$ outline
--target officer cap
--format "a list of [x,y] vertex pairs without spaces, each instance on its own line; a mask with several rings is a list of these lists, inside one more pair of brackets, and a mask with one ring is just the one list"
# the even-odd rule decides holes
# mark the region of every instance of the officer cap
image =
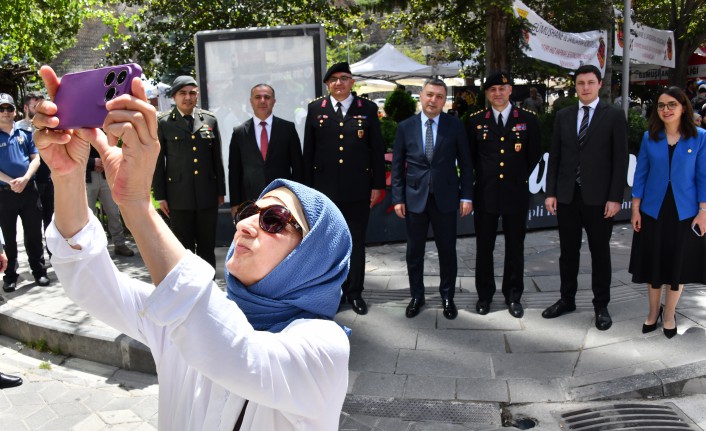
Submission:
[[178,91],[182,88],[186,86],[199,86],[194,78],[190,76],[183,75],[177,77],[174,81],[171,87],[170,92],[170,96],[173,97],[176,93]]
[[350,69],[349,62],[341,62],[332,65],[326,72],[323,79],[324,83],[328,81],[329,79],[334,73],[343,72],[350,74],[352,74]]
[[488,77],[483,85],[483,90],[486,91],[491,87],[497,85],[513,85],[513,81],[511,77],[508,73],[504,72],[497,72],[492,74]]
[[14,109],[16,106],[14,102],[14,100],[12,96],[6,93],[0,93],[0,105],[10,104]]

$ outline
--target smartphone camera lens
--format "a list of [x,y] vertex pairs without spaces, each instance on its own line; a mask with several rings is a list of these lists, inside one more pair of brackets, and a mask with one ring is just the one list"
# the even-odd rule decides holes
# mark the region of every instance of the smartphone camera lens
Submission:
[[116,95],[117,92],[115,88],[113,87],[111,87],[106,91],[105,96],[105,100],[106,102],[113,99]]
[[120,72],[117,77],[117,84],[122,84],[125,80],[127,76],[127,71],[124,70]]
[[109,86],[114,82],[115,78],[115,73],[114,71],[110,71],[106,76],[104,80],[104,82],[105,86]]

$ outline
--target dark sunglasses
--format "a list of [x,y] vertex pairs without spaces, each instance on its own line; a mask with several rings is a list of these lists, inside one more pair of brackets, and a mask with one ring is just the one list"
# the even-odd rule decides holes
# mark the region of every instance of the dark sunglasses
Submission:
[[13,106],[8,106],[4,107],[0,107],[0,113],[7,112],[13,112],[15,111],[15,107]]
[[238,208],[234,220],[235,225],[241,221],[259,213],[259,226],[266,232],[274,234],[283,231],[287,224],[291,224],[298,231],[302,234],[302,228],[293,216],[290,210],[284,206],[280,205],[273,205],[262,208],[258,207],[254,202],[244,202]]

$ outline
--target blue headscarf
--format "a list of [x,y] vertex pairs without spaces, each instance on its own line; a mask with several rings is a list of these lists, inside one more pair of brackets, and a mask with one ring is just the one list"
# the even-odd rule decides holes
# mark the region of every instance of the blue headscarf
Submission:
[[[298,183],[278,178],[268,185],[261,194],[260,199],[270,191],[280,187],[286,187],[294,193],[300,202],[310,229],[299,245],[278,265],[260,281],[250,286],[246,287],[226,269],[227,297],[236,302],[256,330],[279,332],[296,319],[315,318],[332,320],[337,311],[341,296],[341,286],[348,273],[352,242],[347,225],[339,209],[322,193]],[[226,263],[230,260],[234,250],[234,242],[227,253]]]

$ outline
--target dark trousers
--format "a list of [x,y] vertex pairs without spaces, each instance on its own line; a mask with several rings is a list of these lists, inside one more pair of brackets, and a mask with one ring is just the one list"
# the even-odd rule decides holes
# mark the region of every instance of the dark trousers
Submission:
[[218,215],[218,207],[199,210],[170,210],[170,224],[172,231],[185,248],[190,250],[214,267],[216,263],[215,252],[216,227]]
[[370,213],[369,200],[361,201],[343,202],[337,201],[335,203],[343,215],[352,237],[352,251],[350,261],[350,269],[347,278],[342,286],[343,296],[351,299],[360,298],[364,289],[365,265],[365,240]]
[[42,233],[42,211],[38,192],[33,180],[26,187],[22,193],[16,193],[8,189],[0,191],[0,223],[5,241],[5,250],[8,260],[8,265],[3,278],[5,282],[16,282],[18,278],[17,218],[21,218],[24,234],[25,247],[32,273],[35,278],[46,276],[46,270],[42,268],[41,260],[43,256]]
[[421,214],[407,211],[405,219],[406,223],[407,243],[406,259],[408,271],[411,297],[420,299],[424,297],[425,289],[423,279],[425,249],[428,229],[431,222],[439,258],[440,274],[440,284],[439,291],[442,299],[454,299],[457,270],[456,239],[456,211],[445,213],[440,211],[437,206],[433,194],[430,194],[425,209]]
[[[526,224],[527,210],[502,215],[502,223],[505,241],[505,252],[502,290],[506,304],[520,301],[524,288],[523,278],[524,274],[524,242],[526,230]],[[496,242],[498,222],[501,215],[475,210],[474,219],[476,238],[476,288],[479,300],[491,302],[496,291],[493,255]]]
[[[37,186],[40,200],[42,207],[42,211],[43,231],[45,232],[51,222],[54,211],[54,189],[53,182],[49,181],[50,182],[37,182]],[[51,258],[51,252],[47,249],[48,256]]]
[[560,243],[560,256],[559,263],[561,286],[560,290],[562,300],[570,304],[574,304],[578,285],[577,277],[579,269],[582,228],[585,228],[592,262],[592,277],[593,303],[594,307],[606,307],[610,300],[611,265],[610,246],[609,242],[612,235],[613,218],[608,219],[604,218],[605,205],[590,205],[584,204],[580,188],[577,185],[572,203],[567,204],[557,203],[558,226]]

